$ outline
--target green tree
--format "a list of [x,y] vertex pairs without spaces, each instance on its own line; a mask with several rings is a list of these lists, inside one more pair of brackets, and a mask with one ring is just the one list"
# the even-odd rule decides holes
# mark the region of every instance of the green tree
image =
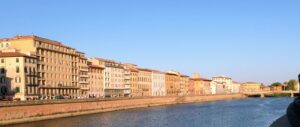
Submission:
[[295,80],[289,80],[288,85],[288,90],[296,90],[297,81]]
[[272,84],[270,85],[272,86],[280,86],[282,84],[280,82],[276,82]]

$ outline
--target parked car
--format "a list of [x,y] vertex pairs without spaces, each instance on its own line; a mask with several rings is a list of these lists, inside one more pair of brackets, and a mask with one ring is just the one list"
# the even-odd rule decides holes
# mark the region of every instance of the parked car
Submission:
[[65,99],[64,96],[60,95],[58,95],[54,97],[56,98],[54,99]]
[[0,101],[13,101],[13,98],[3,98],[5,99],[0,99]]

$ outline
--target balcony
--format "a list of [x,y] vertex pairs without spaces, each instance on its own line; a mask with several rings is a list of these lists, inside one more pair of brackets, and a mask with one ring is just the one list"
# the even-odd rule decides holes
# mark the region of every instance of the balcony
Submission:
[[130,94],[132,92],[129,90],[124,90],[124,94]]
[[130,89],[131,88],[130,85],[125,85],[125,89]]
[[80,71],[88,72],[89,71],[88,68],[80,68]]
[[83,87],[84,88],[79,88],[82,90],[91,90],[89,88]]
[[79,81],[80,84],[88,84],[90,82],[86,81]]
[[89,78],[89,76],[87,75],[81,75],[78,77],[85,78]]

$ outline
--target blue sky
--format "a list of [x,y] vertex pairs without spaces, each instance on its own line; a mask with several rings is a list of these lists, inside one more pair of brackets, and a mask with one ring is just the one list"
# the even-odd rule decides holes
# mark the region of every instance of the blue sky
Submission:
[[28,35],[32,34],[62,42],[86,53],[89,57],[94,56],[112,59],[123,62],[135,63],[143,67],[165,70],[177,70],[188,75],[198,71],[204,78],[222,74],[229,76],[239,82],[255,81],[267,84],[278,81],[282,82],[296,77],[300,70],[300,1],[294,0],[176,0],[91,0],[87,1],[55,0],[29,0],[25,1],[15,0],[2,0],[0,8],[0,38],[11,37],[17,35]]

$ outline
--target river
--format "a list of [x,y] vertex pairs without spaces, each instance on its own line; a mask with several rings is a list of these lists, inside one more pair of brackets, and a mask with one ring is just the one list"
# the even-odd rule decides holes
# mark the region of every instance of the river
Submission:
[[80,116],[58,119],[35,122],[15,125],[11,125],[8,127],[267,127],[275,120],[284,114],[288,105],[292,102],[293,98],[247,98],[249,99],[238,100],[222,101],[202,103],[185,104],[164,106],[119,111],[102,113]]

